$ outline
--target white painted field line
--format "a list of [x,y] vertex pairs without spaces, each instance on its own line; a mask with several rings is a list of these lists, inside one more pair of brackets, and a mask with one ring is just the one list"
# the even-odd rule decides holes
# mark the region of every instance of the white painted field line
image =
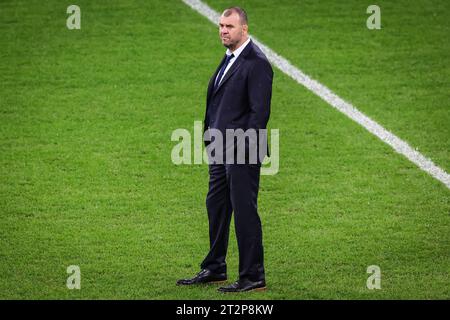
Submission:
[[[333,107],[346,115],[353,120],[361,125],[384,142],[391,146],[397,152],[403,155],[424,171],[443,183],[450,189],[450,175],[436,165],[430,160],[414,149],[405,142],[362,113],[351,104],[342,99],[325,86],[303,73],[301,70],[294,66],[287,60],[262,43],[252,36],[253,41],[259,46],[273,65],[324,100]],[[187,5],[210,20],[213,24],[217,25],[221,15],[199,0],[181,0]]]

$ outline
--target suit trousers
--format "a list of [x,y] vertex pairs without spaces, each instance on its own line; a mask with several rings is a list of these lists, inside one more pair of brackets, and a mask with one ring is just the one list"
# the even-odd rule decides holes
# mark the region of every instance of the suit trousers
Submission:
[[239,278],[254,281],[260,281],[265,279],[261,223],[257,208],[257,202],[261,164],[209,164],[209,190],[207,195],[206,204],[208,214],[209,226],[210,250],[201,265],[202,269],[206,268],[216,273],[226,273],[226,257],[228,245],[230,221],[233,212],[239,255]]

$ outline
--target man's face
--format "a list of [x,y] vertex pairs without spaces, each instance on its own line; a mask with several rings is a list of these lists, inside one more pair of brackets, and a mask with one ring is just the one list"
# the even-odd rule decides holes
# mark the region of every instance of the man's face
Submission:
[[240,19],[239,15],[234,12],[226,18],[223,14],[220,18],[219,25],[219,34],[223,45],[228,48],[232,51],[236,48],[240,46],[246,40],[248,27],[246,25],[242,25]]

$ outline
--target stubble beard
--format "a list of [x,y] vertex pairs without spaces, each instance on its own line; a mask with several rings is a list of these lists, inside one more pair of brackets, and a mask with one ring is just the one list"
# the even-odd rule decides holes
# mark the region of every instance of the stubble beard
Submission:
[[238,44],[239,44],[240,40],[236,41],[231,41],[228,43],[224,43],[223,41],[223,45],[228,49],[231,51],[234,51]]

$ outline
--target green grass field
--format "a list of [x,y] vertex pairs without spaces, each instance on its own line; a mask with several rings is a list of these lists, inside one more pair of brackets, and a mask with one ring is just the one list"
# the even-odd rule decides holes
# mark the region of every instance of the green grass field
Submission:
[[[280,171],[276,176],[262,176],[259,205],[263,228],[268,292],[222,296],[214,286],[183,288],[175,286],[176,279],[195,274],[209,246],[205,200],[208,180],[207,165],[173,165],[170,156],[174,143],[169,139],[174,128],[192,129],[194,121],[203,120],[207,82],[224,53],[215,26],[179,0],[125,1],[76,1],[81,10],[81,30],[68,30],[66,25],[68,1],[0,1],[0,159],[1,163],[0,198],[0,299],[450,299],[450,190],[391,148],[275,68],[270,127],[280,129]],[[208,1],[217,12],[230,5],[242,5],[249,14],[250,32],[309,75],[325,85],[449,172],[450,168],[450,3],[446,1],[380,1],[382,30],[366,29],[366,7],[374,3],[357,1]],[[228,258],[230,282],[237,278],[238,260],[236,240],[232,230]],[[81,290],[69,290],[66,285],[68,265],[78,265],[81,270]],[[381,290],[368,290],[366,285],[368,265],[381,267]]]

